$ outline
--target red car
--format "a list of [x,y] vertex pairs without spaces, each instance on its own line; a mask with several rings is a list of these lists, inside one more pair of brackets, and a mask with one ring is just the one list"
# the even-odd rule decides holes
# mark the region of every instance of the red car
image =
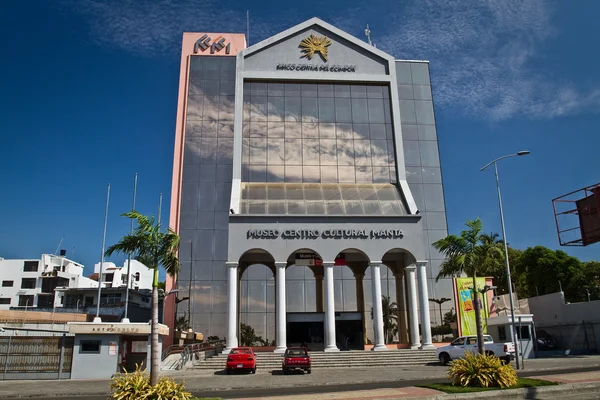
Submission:
[[234,370],[244,370],[249,371],[252,373],[256,373],[256,356],[251,348],[247,347],[240,347],[236,348],[233,348],[228,355],[226,365],[226,373],[229,374]]
[[306,348],[302,347],[295,347],[291,348],[287,348],[284,354],[284,358],[282,363],[282,367],[284,374],[286,374],[293,370],[299,369],[305,371],[309,374],[311,373],[311,359]]

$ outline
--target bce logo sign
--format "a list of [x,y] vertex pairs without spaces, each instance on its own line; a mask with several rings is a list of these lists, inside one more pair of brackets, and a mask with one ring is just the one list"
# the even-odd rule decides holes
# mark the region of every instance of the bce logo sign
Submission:
[[194,49],[194,54],[198,53],[199,49],[202,53],[203,52],[210,48],[210,54],[215,54],[215,52],[219,53],[221,50],[225,49],[225,54],[230,54],[230,48],[231,44],[226,42],[226,40],[224,37],[220,36],[213,41],[211,37],[205,34],[195,42]]

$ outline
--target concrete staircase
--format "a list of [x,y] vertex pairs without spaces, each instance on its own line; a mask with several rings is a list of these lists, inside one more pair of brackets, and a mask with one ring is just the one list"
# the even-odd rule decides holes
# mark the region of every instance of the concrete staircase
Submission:
[[[311,352],[312,364],[312,369],[331,368],[356,368],[385,367],[418,365],[422,365],[438,361],[435,356],[435,350],[416,350],[400,349],[398,350],[392,350],[376,352],[368,351],[344,351],[333,353],[315,352]],[[257,353],[257,370],[268,371],[281,369],[282,355],[273,353]],[[219,370],[223,370],[225,367],[227,355],[220,354],[211,358],[186,366],[186,369]]]

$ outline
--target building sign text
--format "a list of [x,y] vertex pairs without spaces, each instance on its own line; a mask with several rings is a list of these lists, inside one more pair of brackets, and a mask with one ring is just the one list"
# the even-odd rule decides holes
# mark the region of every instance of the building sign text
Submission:
[[329,65],[327,64],[323,65],[301,64],[293,64],[281,63],[276,65],[276,70],[280,71],[305,71],[328,72],[356,72],[356,65]]
[[401,229],[374,229],[370,230],[362,229],[328,229],[320,231],[313,229],[302,229],[298,230],[290,229],[281,230],[275,229],[252,229],[247,231],[247,239],[275,239],[279,237],[286,239],[351,239],[402,239],[404,235]]

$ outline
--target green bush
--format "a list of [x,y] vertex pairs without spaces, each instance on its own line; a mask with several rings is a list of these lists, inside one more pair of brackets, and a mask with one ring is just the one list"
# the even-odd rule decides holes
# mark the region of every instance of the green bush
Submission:
[[452,381],[452,385],[467,387],[465,386],[478,387],[495,387],[508,388],[517,384],[517,376],[516,372],[511,365],[504,365],[502,361],[497,357],[492,355],[481,355],[477,353],[467,352],[464,358],[455,360],[450,363],[450,367],[448,374]]
[[171,400],[189,400],[193,399],[193,395],[185,390],[183,383],[177,383],[172,379],[165,377],[161,378],[155,386],[151,386],[149,376],[136,365],[136,371],[113,378],[111,385],[112,392],[110,400]]

